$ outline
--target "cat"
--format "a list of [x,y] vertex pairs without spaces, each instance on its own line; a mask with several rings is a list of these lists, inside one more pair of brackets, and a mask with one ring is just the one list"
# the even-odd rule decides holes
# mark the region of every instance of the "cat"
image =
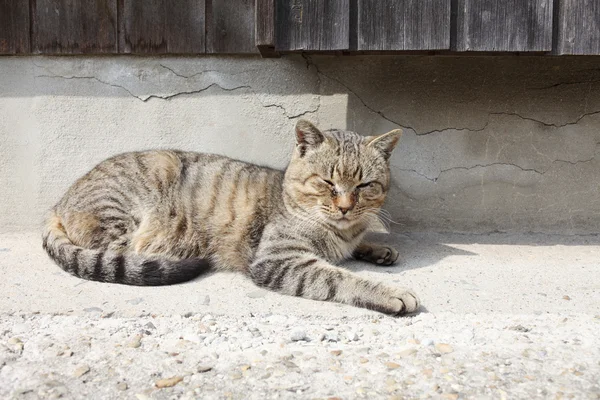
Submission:
[[51,258],[64,270],[76,276],[90,280],[135,285],[164,285],[187,281],[210,269],[243,272],[257,285],[280,293],[312,299],[338,302],[396,315],[414,312],[420,307],[418,297],[410,290],[366,279],[332,264],[350,257],[382,265],[391,265],[398,259],[398,252],[392,248],[363,242],[363,237],[383,204],[390,184],[389,158],[402,133],[400,129],[378,136],[362,136],[354,132],[338,130],[321,131],[307,120],[299,120],[295,126],[296,145],[286,171],[280,171],[235,160],[218,155],[166,150],[134,152],[117,155],[102,162],[77,181],[50,212],[43,235],[43,246]]

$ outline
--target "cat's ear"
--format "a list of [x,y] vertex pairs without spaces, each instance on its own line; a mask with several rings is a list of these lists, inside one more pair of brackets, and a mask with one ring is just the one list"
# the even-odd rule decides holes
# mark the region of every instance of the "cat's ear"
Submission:
[[396,129],[382,135],[376,136],[372,136],[367,138],[367,146],[375,148],[381,152],[384,156],[386,160],[389,159],[400,138],[402,134],[402,129]]
[[318,147],[325,139],[324,135],[311,123],[306,120],[300,119],[297,123],[295,129],[298,148],[300,152],[301,157],[304,156],[307,149],[313,149]]

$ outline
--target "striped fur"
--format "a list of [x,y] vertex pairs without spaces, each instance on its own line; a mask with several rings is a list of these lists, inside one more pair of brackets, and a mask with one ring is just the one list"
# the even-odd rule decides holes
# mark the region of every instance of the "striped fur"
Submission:
[[209,269],[237,271],[246,274],[258,285],[281,293],[314,299],[340,302],[395,315],[416,311],[419,299],[410,290],[390,287],[362,278],[332,264],[351,256],[383,265],[392,264],[399,255],[395,250],[363,242],[362,238],[380,210],[390,183],[388,159],[401,134],[399,130],[375,137],[364,137],[352,132],[335,130],[321,132],[309,122],[300,120],[296,128],[297,144],[288,168],[283,172],[214,155],[162,150],[121,154],[102,162],[74,184],[51,212],[45,227],[43,245],[50,257],[67,272],[85,279],[134,285],[162,285],[187,281]]

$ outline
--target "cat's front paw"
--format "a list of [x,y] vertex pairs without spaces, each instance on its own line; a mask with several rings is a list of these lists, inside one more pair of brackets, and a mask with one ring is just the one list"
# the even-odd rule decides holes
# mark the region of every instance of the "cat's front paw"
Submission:
[[401,315],[417,311],[420,306],[420,301],[418,297],[412,290],[404,288],[393,288],[391,291],[391,296],[390,303],[393,305],[391,309],[395,310],[394,315],[398,316]]
[[399,256],[399,252],[393,248],[389,247],[381,247],[376,249],[373,254],[375,263],[381,265],[388,266],[394,264],[397,260]]
[[367,261],[378,265],[385,266],[389,266],[395,263],[399,256],[399,252],[393,248],[385,246],[373,245],[364,245],[357,249],[354,255],[356,259]]

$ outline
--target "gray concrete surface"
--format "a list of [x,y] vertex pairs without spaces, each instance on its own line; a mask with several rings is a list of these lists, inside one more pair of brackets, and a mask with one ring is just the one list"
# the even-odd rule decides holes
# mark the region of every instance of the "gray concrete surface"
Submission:
[[364,276],[414,288],[423,301],[423,311],[416,316],[395,319],[362,309],[283,296],[257,289],[244,277],[231,274],[212,274],[185,284],[167,287],[145,288],[89,282],[69,276],[52,263],[42,251],[38,233],[0,234],[0,398],[172,399],[177,398],[232,399],[379,398],[390,399],[415,398],[600,399],[600,269],[598,265],[600,241],[597,236],[498,234],[485,235],[413,234],[377,235],[400,250],[403,258],[396,267],[380,268],[351,261],[345,266]]
[[172,147],[225,154],[240,159],[284,168],[293,144],[292,129],[297,117],[309,118],[325,128],[346,127],[365,134],[380,133],[402,125],[405,135],[393,158],[394,186],[387,207],[399,223],[398,231],[590,233],[596,233],[600,223],[599,162],[596,156],[600,136],[600,57],[433,57],[419,56],[337,57],[325,56],[306,58],[298,56],[273,59],[246,57],[159,58],[119,57],[2,57],[0,61],[0,232],[24,232],[36,229],[43,214],[78,176],[106,157],[123,151],[162,147]]

